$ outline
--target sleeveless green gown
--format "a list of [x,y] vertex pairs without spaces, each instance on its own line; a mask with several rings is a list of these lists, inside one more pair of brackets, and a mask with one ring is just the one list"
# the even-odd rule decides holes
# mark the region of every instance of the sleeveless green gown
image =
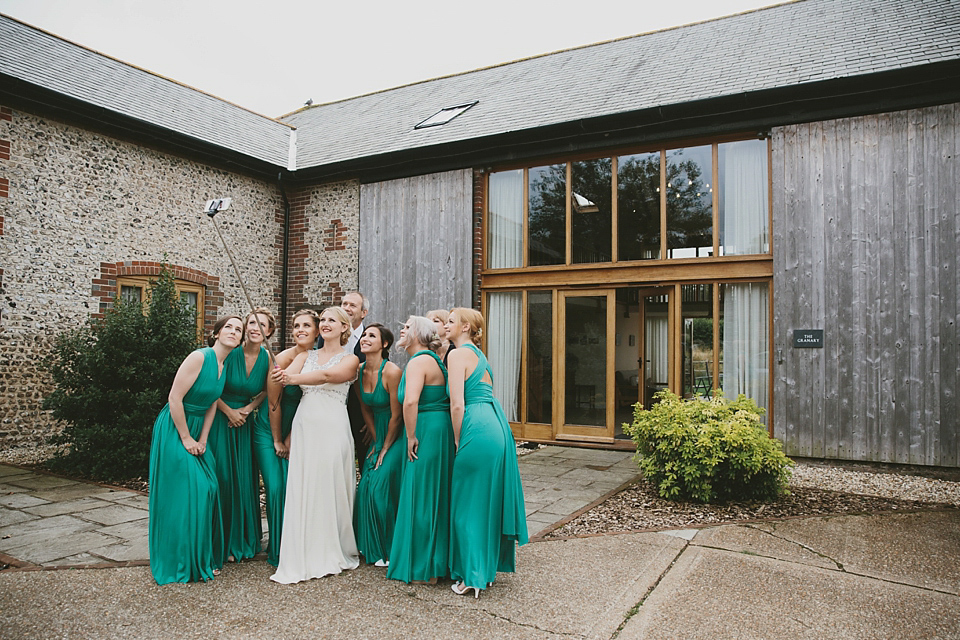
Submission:
[[515,545],[528,543],[523,492],[518,467],[515,442],[501,405],[493,396],[491,385],[482,379],[485,372],[493,373],[484,354],[469,342],[465,347],[470,348],[478,355],[479,361],[475,370],[464,382],[465,409],[459,444],[454,463],[451,490],[450,576],[468,586],[483,588],[494,581],[498,571],[515,572]]
[[357,383],[361,386],[362,402],[372,409],[376,436],[371,453],[363,462],[363,471],[357,490],[354,511],[354,527],[358,549],[369,564],[382,560],[389,560],[399,501],[400,486],[405,456],[405,438],[398,438],[384,456],[381,466],[375,469],[376,462],[385,441],[391,416],[390,395],[383,385],[382,375],[387,359],[381,363],[374,392],[368,393],[362,389],[362,378],[365,364],[361,365]]
[[[454,448],[447,390],[445,385],[424,385],[419,401],[416,434],[419,444],[417,460],[410,462],[406,457],[406,439],[399,439],[397,444],[403,447],[403,472],[396,524],[390,551],[391,555],[387,578],[408,582],[415,580],[428,581],[433,578],[446,576],[448,572],[450,505],[450,480],[453,464]],[[437,355],[430,351],[420,351],[412,357],[432,357],[439,363],[446,379],[446,371]],[[402,405],[407,377],[405,372],[398,387],[398,396]]]
[[[220,489],[220,501],[224,534],[224,560],[231,555],[237,561],[255,556],[260,550],[262,534],[259,497],[259,480],[253,453],[254,415],[249,416],[242,426],[234,428],[229,426],[225,415],[217,410],[208,442],[214,457]],[[243,347],[237,347],[227,357],[224,363],[224,390],[220,398],[229,406],[235,409],[246,405],[259,393],[264,390],[270,359],[262,347],[256,363],[247,377]]]
[[[256,462],[263,480],[266,502],[267,520],[269,534],[267,548],[267,562],[274,567],[278,566],[288,466],[288,460],[277,456],[273,444],[273,438],[269,421],[269,410],[266,399],[257,410],[253,433],[253,445]],[[280,432],[285,439],[290,433],[294,416],[302,396],[302,389],[298,386],[290,385],[283,388],[280,404],[282,426]]]
[[[222,567],[223,538],[214,459],[209,446],[202,456],[194,456],[185,450],[166,404],[159,414],[153,428],[149,470],[149,510],[148,543],[151,572],[157,584],[213,580],[213,571]],[[216,355],[212,348],[203,348],[204,361],[198,377],[183,399],[183,404],[189,433],[195,439],[200,439],[205,413],[223,392],[224,376],[218,374]]]

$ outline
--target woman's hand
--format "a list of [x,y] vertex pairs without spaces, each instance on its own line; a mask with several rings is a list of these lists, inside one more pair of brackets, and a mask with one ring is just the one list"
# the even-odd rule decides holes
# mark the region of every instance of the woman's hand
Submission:
[[288,375],[285,369],[282,369],[276,366],[271,373],[271,378],[274,382],[283,386],[287,386],[288,382]]
[[188,435],[186,438],[182,438],[181,441],[188,453],[195,456],[203,455],[205,451],[205,443],[198,442]]
[[221,408],[221,410],[226,417],[229,426],[235,428],[243,425],[245,422],[250,412],[248,408],[244,407],[239,409],[234,409],[229,407]]
[[275,452],[277,456],[283,459],[289,459],[289,447],[287,442],[281,441],[275,441],[274,444]]
[[380,449],[381,450],[377,458],[374,468],[374,470],[378,469],[381,465],[385,456],[389,448],[385,446]]
[[419,444],[418,438],[414,437],[412,438],[408,438],[407,443],[407,450],[408,460],[412,462],[417,460],[417,452]]

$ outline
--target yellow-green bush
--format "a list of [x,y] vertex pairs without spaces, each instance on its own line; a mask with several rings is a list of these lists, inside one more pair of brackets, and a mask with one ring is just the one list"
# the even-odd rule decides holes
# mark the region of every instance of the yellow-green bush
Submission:
[[785,492],[793,462],[783,454],[780,442],[769,437],[762,421],[763,410],[742,394],[734,401],[727,401],[719,392],[712,398],[697,397],[685,400],[668,391],[657,393],[658,402],[647,411],[638,403],[635,407],[633,423],[623,427],[637,445],[637,461],[646,478],[656,486],[660,496],[667,499],[706,502],[734,500],[773,500]]

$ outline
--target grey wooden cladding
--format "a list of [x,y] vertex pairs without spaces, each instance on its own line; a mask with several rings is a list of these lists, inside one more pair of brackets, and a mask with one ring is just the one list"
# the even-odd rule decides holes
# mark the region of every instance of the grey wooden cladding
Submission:
[[[960,105],[949,105],[773,129],[774,235],[774,343],[784,360],[774,359],[774,432],[791,455],[960,467],[960,440],[957,396],[960,391],[960,297],[958,293],[960,230]],[[793,329],[824,329],[824,349],[792,349]]]
[[400,324],[411,314],[423,315],[432,309],[471,305],[471,273],[473,253],[472,210],[473,195],[471,170],[461,170],[362,185],[360,195],[359,287],[371,300],[370,320],[385,323],[397,336]]

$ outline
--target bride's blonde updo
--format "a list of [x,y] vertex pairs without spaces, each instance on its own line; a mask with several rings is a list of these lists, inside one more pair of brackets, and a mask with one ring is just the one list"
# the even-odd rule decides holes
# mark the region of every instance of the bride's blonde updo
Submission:
[[331,306],[326,308],[321,312],[321,316],[325,313],[329,312],[336,320],[342,323],[346,327],[340,337],[340,345],[343,346],[347,344],[351,335],[352,329],[351,320],[349,315],[341,306]]
[[479,347],[480,346],[484,327],[484,320],[481,313],[471,308],[456,307],[452,309],[450,313],[455,315],[458,325],[469,324],[469,335],[472,342]]

